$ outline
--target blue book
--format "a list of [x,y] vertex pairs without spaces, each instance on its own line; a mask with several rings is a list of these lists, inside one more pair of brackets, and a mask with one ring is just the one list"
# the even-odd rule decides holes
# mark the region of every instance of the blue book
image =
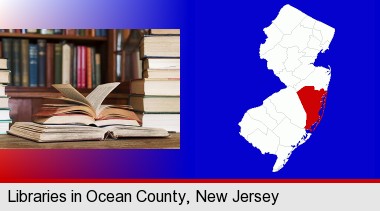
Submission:
[[38,85],[41,87],[45,87],[46,85],[46,40],[39,39],[38,41],[37,39],[38,51]]
[[30,44],[29,47],[29,86],[32,87],[37,87],[38,85],[38,48],[37,44]]

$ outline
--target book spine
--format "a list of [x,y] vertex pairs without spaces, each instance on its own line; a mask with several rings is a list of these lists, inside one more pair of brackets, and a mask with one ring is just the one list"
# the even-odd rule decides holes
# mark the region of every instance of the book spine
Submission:
[[82,66],[81,71],[81,88],[86,88],[86,69],[87,71],[86,62],[86,48],[85,46],[81,46],[81,68]]
[[12,39],[7,38],[3,38],[2,41],[3,48],[2,49],[2,55],[3,57],[8,59],[7,63],[7,67],[11,70],[12,70],[12,52],[11,54],[12,46]]
[[55,83],[57,84],[61,84],[62,82],[62,44],[60,43],[56,43],[58,44],[55,44],[54,62],[55,70],[54,74],[55,78]]
[[96,74],[95,59],[95,48],[93,47],[91,47],[91,59],[92,75],[92,87],[95,88],[96,86]]
[[95,56],[95,61],[96,75],[95,73],[96,77],[96,86],[100,85],[101,83],[101,55],[98,53],[96,53]]
[[47,58],[46,69],[47,67],[46,74],[46,86],[48,87],[52,87],[52,85],[55,81],[54,70],[54,44],[52,43],[48,43],[47,46]]
[[53,29],[53,34],[61,35],[63,32],[63,30],[61,29]]
[[62,83],[65,84],[70,84],[71,63],[71,46],[68,44],[64,44],[62,47]]
[[30,44],[29,47],[29,79],[30,77],[29,86],[32,87],[37,87],[38,85],[38,46],[35,44]]
[[88,89],[91,89],[92,87],[92,70],[91,53],[91,49],[90,47],[86,47],[86,65],[87,69],[86,67],[87,79],[87,84],[86,84]]
[[73,46],[72,51],[73,51],[72,56],[73,60],[72,58],[72,84],[74,87],[78,87],[77,84],[77,66],[78,68],[77,61],[77,46]]
[[3,49],[2,42],[1,40],[0,42],[0,58],[3,58],[3,54],[2,49]]
[[17,86],[21,86],[21,58],[21,40],[19,39],[14,39],[13,42],[12,50],[13,66],[12,72],[13,76],[12,78],[13,80],[13,85]]
[[81,72],[81,68],[82,70],[81,63],[81,46],[77,46],[77,67],[76,71],[77,79],[77,88],[82,88],[81,85],[82,87],[81,75],[82,77]]
[[21,68],[22,82],[22,86],[26,87],[29,86],[29,40],[27,39],[22,39],[21,42]]
[[38,49],[38,83],[40,87],[44,87],[46,84],[46,40],[39,39],[38,41],[37,39]]

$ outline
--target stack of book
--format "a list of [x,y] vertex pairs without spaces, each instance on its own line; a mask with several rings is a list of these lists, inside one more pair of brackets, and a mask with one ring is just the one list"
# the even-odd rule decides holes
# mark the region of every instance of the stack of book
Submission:
[[180,132],[180,29],[151,29],[149,34],[144,36],[140,44],[140,55],[143,62],[143,79],[131,80],[131,86],[130,105],[135,109],[142,120],[142,125],[146,127],[164,128],[169,131]]
[[10,68],[12,69],[11,84],[15,86],[34,87],[52,87],[52,84],[71,84],[75,87],[80,88],[86,88],[90,89],[95,87],[101,83],[101,54],[96,51],[95,47],[89,46],[76,45],[69,43],[51,43],[44,39],[39,39],[34,43],[27,39],[21,39],[3,38],[0,43],[0,55],[9,59]]
[[8,60],[4,58],[0,58],[0,134],[5,134],[9,130],[9,126],[11,122],[12,122],[10,118],[9,99],[5,93],[5,87],[9,82],[10,75],[10,71],[8,67]]

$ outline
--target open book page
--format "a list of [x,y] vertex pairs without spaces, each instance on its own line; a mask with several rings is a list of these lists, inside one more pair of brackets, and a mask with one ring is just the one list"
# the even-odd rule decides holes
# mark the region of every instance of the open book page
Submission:
[[97,86],[86,98],[86,99],[90,104],[94,110],[95,110],[97,115],[100,113],[100,106],[104,100],[109,94],[112,90],[113,90],[121,83],[119,82],[115,82],[113,83],[109,83]]
[[90,106],[92,105],[86,98],[73,87],[69,84],[53,84],[52,86],[58,90],[65,98],[68,98],[77,101],[81,102]]

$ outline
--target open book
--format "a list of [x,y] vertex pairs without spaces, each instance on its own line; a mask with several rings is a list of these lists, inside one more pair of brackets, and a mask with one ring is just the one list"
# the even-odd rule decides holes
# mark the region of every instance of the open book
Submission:
[[128,138],[135,137],[167,137],[170,135],[166,130],[157,128],[149,128],[133,126],[126,126],[118,125],[114,126],[98,127],[89,126],[69,125],[45,125],[29,122],[15,122],[7,133],[38,142],[50,142],[73,141],[98,140],[115,139],[124,137]]
[[44,104],[39,112],[34,115],[34,122],[44,124],[78,124],[102,126],[109,125],[132,125],[139,126],[141,122],[130,106],[126,105],[102,105],[102,103],[109,93],[117,87],[121,83],[117,82],[109,83],[97,86],[87,97],[85,97],[69,84],[54,84],[53,86],[64,96],[60,98],[53,98],[65,101],[67,104]]

